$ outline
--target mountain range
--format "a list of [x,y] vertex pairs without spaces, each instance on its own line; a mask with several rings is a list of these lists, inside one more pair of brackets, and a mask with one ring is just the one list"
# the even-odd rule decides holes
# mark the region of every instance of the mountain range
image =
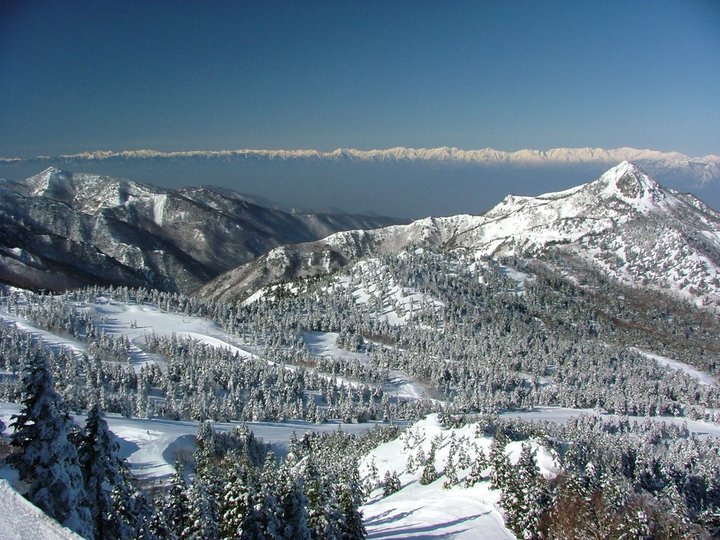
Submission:
[[0,163],[41,162],[73,163],[138,160],[164,160],[171,161],[197,159],[206,161],[231,160],[271,160],[288,161],[292,160],[335,161],[339,160],[385,162],[436,162],[483,165],[559,165],[593,163],[613,164],[622,161],[631,161],[642,166],[653,174],[676,175],[693,178],[701,184],[720,179],[720,156],[712,155],[694,157],[682,153],[625,147],[610,149],[585,147],[577,148],[555,148],[547,150],[525,149],[510,152],[489,148],[468,150],[446,146],[434,148],[415,148],[399,147],[364,150],[352,148],[339,148],[332,151],[322,151],[311,149],[272,149],[202,150],[166,152],[149,149],[120,151],[101,150],[56,156],[37,156],[33,158],[0,157]]
[[171,291],[191,292],[221,273],[249,261],[279,245],[315,240],[341,230],[376,227],[400,221],[387,218],[325,213],[296,214],[260,206],[232,190],[210,187],[166,189],[118,178],[89,174],[77,174],[51,167],[39,174],[18,182],[7,180],[0,181],[0,280],[15,285],[37,289],[61,290],[95,283],[156,288]]
[[215,279],[200,290],[200,294],[215,299],[243,299],[269,284],[331,273],[363,257],[393,254],[410,247],[464,250],[479,258],[530,258],[541,261],[576,281],[583,281],[586,273],[595,272],[629,286],[649,288],[704,307],[720,308],[720,215],[692,195],[679,193],[661,186],[636,165],[623,161],[592,182],[565,191],[533,197],[509,196],[482,216],[461,215],[443,218],[426,218],[404,225],[391,226],[371,231],[365,230],[344,231],[315,242],[274,248],[266,254]]
[[0,281],[34,289],[61,290],[95,283],[157,288],[169,291],[194,292],[211,299],[242,300],[268,285],[332,273],[365,257],[392,255],[413,247],[464,251],[476,259],[526,259],[540,262],[576,282],[584,282],[590,272],[632,287],[647,288],[715,310],[720,309],[720,215],[697,198],[662,186],[636,165],[624,161],[591,182],[564,191],[529,197],[509,195],[485,214],[422,218],[409,224],[388,218],[321,213],[299,214],[260,206],[232,190],[210,187],[166,189],[112,177],[73,173],[53,168],[19,182],[5,180],[0,183]]

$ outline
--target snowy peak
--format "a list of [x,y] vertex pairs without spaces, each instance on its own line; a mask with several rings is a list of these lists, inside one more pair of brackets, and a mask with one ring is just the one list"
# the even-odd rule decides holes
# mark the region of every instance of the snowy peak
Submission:
[[38,174],[27,179],[25,183],[31,195],[47,197],[61,202],[70,203],[75,199],[75,189],[73,183],[73,173],[54,167],[50,167]]
[[[483,216],[458,216],[422,219],[407,225],[398,225],[371,231],[354,231],[339,233],[313,243],[283,248],[281,265],[273,258],[259,259],[218,278],[204,287],[202,294],[216,298],[244,297],[267,284],[328,273],[361,258],[395,254],[413,246],[424,246],[447,250],[462,249],[480,258],[518,257],[566,260],[577,259],[626,284],[653,288],[704,306],[720,306],[720,215],[693,199],[661,186],[639,167],[624,160],[592,182],[563,191],[533,197],[509,196]],[[319,266],[319,261],[333,261],[332,265]]]
[[599,190],[599,196],[604,199],[615,199],[620,200],[632,206],[639,211],[649,211],[657,208],[662,202],[667,200],[671,192],[661,186],[650,177],[644,170],[630,162],[625,161],[605,172],[598,180],[589,185]]

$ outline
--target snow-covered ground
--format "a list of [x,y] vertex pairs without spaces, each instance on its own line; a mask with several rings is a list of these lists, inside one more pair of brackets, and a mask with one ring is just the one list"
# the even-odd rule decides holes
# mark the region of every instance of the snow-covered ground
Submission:
[[[492,439],[488,437],[476,436],[476,426],[472,424],[456,429],[441,427],[437,415],[431,415],[411,426],[400,438],[381,445],[366,456],[361,464],[361,474],[367,477],[373,465],[377,470],[377,476],[381,481],[388,471],[397,473],[402,487],[394,494],[382,497],[382,487],[374,491],[369,502],[362,507],[369,539],[409,538],[501,539],[515,537],[504,525],[503,517],[497,506],[499,493],[490,489],[487,480],[466,489],[463,483],[471,468],[457,470],[460,484],[447,489],[442,486],[446,479],[442,473],[449,454],[452,436],[458,441],[465,437],[467,443],[462,446],[476,448],[488,454]],[[426,456],[435,437],[442,438],[437,448],[435,462],[438,479],[426,485],[420,485],[422,466],[412,473],[407,470],[408,457],[416,454],[421,447]],[[537,461],[542,473],[547,477],[556,475],[558,471],[552,455],[536,443],[532,443],[537,452]],[[521,443],[508,443],[506,451],[513,463],[520,455]],[[477,451],[470,451],[469,456],[471,462],[475,460]]]
[[717,381],[713,376],[690,365],[679,361],[639,349],[632,349],[636,352],[650,359],[654,360],[660,365],[671,369],[678,370],[697,380],[704,385],[713,387],[717,386]]
[[56,350],[61,348],[78,353],[85,353],[87,349],[81,341],[66,337],[57,336],[51,332],[41,329],[24,318],[14,313],[8,313],[6,305],[0,305],[0,322],[10,323],[14,324],[19,329],[32,335],[35,339],[39,338],[50,348]]
[[[106,420],[110,429],[117,437],[120,444],[122,457],[127,459],[135,476],[144,481],[161,481],[171,476],[174,471],[174,464],[177,460],[184,461],[191,459],[195,446],[195,437],[199,422],[187,421],[176,421],[157,418],[149,419],[125,418],[117,414],[107,414]],[[256,437],[271,445],[276,454],[285,455],[293,431],[299,439],[306,432],[333,432],[339,430],[349,433],[361,433],[373,429],[378,423],[351,424],[330,422],[322,424],[314,424],[302,421],[289,421],[287,422],[251,422],[246,424]],[[0,419],[9,427],[10,417],[20,411],[20,405],[6,402],[0,402]],[[242,425],[239,422],[215,423],[216,430],[227,431]],[[73,415],[75,422],[84,426],[86,415]],[[11,428],[7,428],[6,437],[11,432]]]
[[598,412],[592,409],[578,409],[558,407],[536,407],[531,411],[524,412],[514,411],[502,413],[500,417],[517,418],[526,421],[565,423],[571,418],[575,418],[582,415],[598,415],[604,419],[611,419],[626,418],[631,422],[643,423],[649,421],[660,423],[673,424],[679,426],[686,425],[689,431],[701,437],[713,437],[720,438],[720,424],[681,417],[661,416],[650,417],[646,416],[628,416],[622,417],[615,415]]
[[[163,311],[150,305],[118,302],[99,297],[94,303],[76,303],[76,308],[91,312],[98,329],[112,336],[127,336],[130,341],[130,359],[137,370],[148,363],[163,362],[157,355],[149,354],[142,349],[147,335],[152,332],[159,336],[175,336],[190,338],[214,347],[226,348],[243,357],[254,356],[239,341],[236,337],[227,333],[215,323],[203,317],[196,317]],[[0,305],[0,321],[12,322],[21,329],[44,341],[48,346],[56,348],[62,347],[80,353],[88,352],[84,342],[43,330],[15,313],[8,313],[7,305]]]
[[[490,538],[514,538],[505,527],[497,503],[499,495],[485,481],[466,489],[461,483],[470,470],[457,471],[461,484],[449,489],[443,489],[444,477],[442,473],[449,452],[451,436],[459,440],[464,437],[487,454],[492,439],[476,436],[474,424],[457,429],[443,428],[435,415],[431,415],[410,428],[399,438],[379,446],[365,457],[361,466],[362,475],[367,475],[373,462],[381,481],[387,471],[395,471],[401,480],[402,490],[383,498],[381,489],[376,489],[367,504],[362,507],[369,538],[422,538],[445,537],[463,539]],[[194,438],[198,426],[197,422],[156,419],[129,419],[111,413],[106,417],[110,429],[119,439],[122,455],[127,458],[134,474],[146,484],[161,483],[171,475],[176,460],[189,461],[195,448]],[[299,437],[307,431],[333,432],[339,429],[347,433],[359,433],[372,429],[376,424],[346,424],[330,423],[318,425],[300,421],[281,422],[251,422],[246,425],[258,438],[271,445],[278,454],[284,455],[293,432]],[[422,466],[412,474],[406,470],[408,455],[422,448],[426,455],[435,436],[443,437],[436,453],[437,480],[424,486],[419,483]],[[591,410],[544,407],[526,413],[513,412],[502,415],[533,421],[565,422],[582,414],[597,414]],[[59,532],[31,529],[28,535],[7,536],[3,527],[11,525],[3,521],[4,509],[12,503],[0,483],[0,538],[75,538],[60,527]],[[720,437],[720,425],[680,418],[657,417],[650,420],[681,424],[686,423],[689,430],[702,436]],[[557,470],[551,453],[534,443],[541,471],[547,476],[556,474]],[[0,402],[0,417],[7,425],[20,408],[17,404]],[[521,443],[510,443],[506,450],[512,462],[516,460],[521,448]],[[216,430],[227,430],[237,427],[239,423],[216,423]],[[75,415],[75,421],[82,425],[85,420],[84,415]],[[629,417],[630,421],[645,422],[646,417]],[[30,512],[26,506],[16,512]],[[35,523],[35,518],[27,518],[28,523]],[[7,469],[0,472],[7,478]]]
[[45,514],[16,491],[6,480],[0,479],[0,537],[4,540],[76,540],[82,538],[69,530],[65,528]]
[[[401,326],[405,324],[423,310],[443,308],[444,304],[440,301],[429,296],[411,287],[405,287],[395,282],[387,268],[378,258],[367,258],[356,263],[349,269],[349,275],[342,275],[334,280],[335,287],[349,289],[357,305],[374,305],[379,308],[374,315],[378,320],[387,322],[390,326]],[[408,256],[408,252],[402,252],[397,256],[402,257]]]
[[[355,360],[366,365],[369,361],[367,353],[354,352],[343,349],[337,345],[338,333],[332,332],[319,332],[305,332],[304,337],[305,345],[309,353],[313,356]],[[389,396],[414,399],[429,398],[429,391],[425,386],[398,370],[390,370],[383,386],[383,392]]]
[[[444,468],[448,458],[452,437],[457,441],[465,439],[463,447],[477,450],[469,452],[470,462],[474,461],[479,449],[487,455],[493,439],[477,435],[475,423],[456,429],[451,429],[441,426],[436,415],[431,415],[411,426],[400,438],[384,444],[370,452],[361,462],[361,473],[367,480],[373,467],[377,470],[377,478],[380,482],[388,471],[397,473],[401,484],[401,490],[386,497],[382,497],[382,488],[374,489],[369,500],[362,508],[369,539],[420,538],[491,539],[516,538],[505,528],[502,514],[498,506],[499,492],[490,489],[488,480],[465,488],[464,481],[470,469],[457,469],[459,484],[447,489],[443,487],[445,481]],[[597,414],[591,410],[544,407],[525,413],[507,413],[501,416],[519,418],[530,421],[565,422],[582,414]],[[417,455],[418,449],[422,448],[424,455],[428,454],[432,440],[438,436],[440,441],[437,447],[435,462],[438,479],[427,485],[420,485],[422,465],[414,472],[407,471],[408,457]],[[650,421],[671,423],[681,425],[685,423],[690,431],[703,436],[720,437],[720,425],[680,418],[656,417]],[[533,449],[537,451],[536,460],[542,474],[548,479],[560,472],[552,453],[533,440]],[[512,463],[517,462],[522,446],[522,442],[509,442],[505,450]],[[644,417],[629,417],[630,421],[643,422],[649,420]],[[608,419],[612,415],[601,415]]]
[[[241,347],[238,338],[227,333],[215,323],[205,318],[166,312],[149,305],[143,304],[124,303],[104,300],[91,304],[88,308],[104,321],[99,328],[112,335],[126,335],[134,345],[143,345],[146,335],[152,332],[159,336],[170,336],[174,334],[181,338],[190,338],[214,347],[221,347],[229,349],[234,353],[239,353],[241,357],[251,357],[251,353]],[[141,362],[147,360],[147,355],[138,349],[141,354],[137,359]]]

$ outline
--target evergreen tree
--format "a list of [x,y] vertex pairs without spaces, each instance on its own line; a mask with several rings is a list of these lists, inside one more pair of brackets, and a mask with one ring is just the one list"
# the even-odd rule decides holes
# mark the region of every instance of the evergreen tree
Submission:
[[237,456],[230,456],[225,459],[223,463],[228,473],[228,477],[224,495],[220,504],[221,521],[220,529],[221,539],[236,539],[242,536],[244,523],[252,502],[252,491],[248,481],[247,464],[242,462]]
[[484,478],[482,473],[488,468],[489,464],[488,458],[482,449],[478,449],[477,456],[475,460],[472,464],[471,470],[465,480],[465,487],[472,487],[478,482],[482,481]]
[[383,496],[386,497],[400,490],[401,486],[400,480],[397,474],[397,472],[388,470],[385,475],[383,481]]
[[188,522],[183,532],[183,538],[208,539],[219,538],[222,518],[222,500],[225,488],[223,477],[228,474],[218,466],[218,444],[212,422],[205,421],[199,425],[196,438],[197,442],[197,448],[194,454],[195,462],[195,476],[193,484],[188,490],[188,499],[189,511]]
[[307,513],[308,501],[303,491],[303,484],[294,469],[296,462],[292,451],[281,466],[278,473],[277,486],[278,506],[280,513],[280,529],[278,537],[288,540],[310,540],[310,530],[307,523]]
[[313,538],[320,538],[335,539],[340,538],[341,531],[339,525],[341,518],[335,492],[326,472],[319,471],[314,455],[310,454],[305,458],[303,471],[305,494],[308,501],[308,517],[307,522]]
[[429,484],[433,482],[437,479],[437,473],[435,463],[436,445],[435,441],[432,441],[431,446],[425,461],[422,473],[420,480],[420,485],[425,485]]
[[[112,512],[110,520],[113,524],[111,531],[117,530],[117,538],[123,540],[154,540],[167,538],[172,536],[163,522],[161,515],[156,512],[148,498],[131,481],[127,481],[114,489],[111,494],[112,504]],[[107,533],[106,538],[114,537]]]
[[489,462],[491,469],[490,479],[492,489],[502,489],[507,485],[511,471],[511,464],[505,452],[505,448],[509,440],[505,434],[497,431],[491,445],[489,458]]
[[170,483],[170,487],[165,496],[162,506],[162,515],[165,526],[169,534],[177,538],[181,537],[188,525],[188,521],[190,509],[187,484],[184,478],[182,465],[178,462],[175,463],[175,472],[172,477]]
[[455,455],[454,451],[454,447],[451,447],[450,452],[447,457],[446,464],[444,470],[445,479],[443,483],[443,489],[449,489],[455,485],[457,485],[459,481],[456,467],[454,459]]
[[523,444],[520,456],[516,465],[510,468],[503,487],[500,504],[505,513],[506,525],[520,538],[535,538],[539,535],[540,521],[550,502],[545,481],[541,475],[535,460],[535,454],[529,444]]
[[218,504],[211,489],[209,489],[205,479],[201,477],[197,477],[188,491],[188,504],[189,510],[187,518],[187,524],[182,533],[182,538],[197,540],[215,540],[220,538],[220,527],[218,517]]
[[14,429],[10,444],[15,450],[8,460],[18,470],[20,479],[29,484],[28,498],[41,509],[64,525],[81,535],[90,538],[93,534],[92,519],[88,506],[76,446],[70,441],[74,427],[68,415],[63,409],[61,399],[54,389],[53,380],[44,355],[36,351],[26,363],[22,376],[22,408],[19,414],[14,416],[11,425]]
[[120,493],[129,499],[135,495],[129,470],[122,459],[118,455],[119,447],[109,430],[96,401],[88,412],[86,423],[78,451],[78,456],[83,475],[85,488],[92,517],[96,540],[122,537],[122,529],[135,529],[134,522],[137,517],[126,511],[130,504],[119,500]]

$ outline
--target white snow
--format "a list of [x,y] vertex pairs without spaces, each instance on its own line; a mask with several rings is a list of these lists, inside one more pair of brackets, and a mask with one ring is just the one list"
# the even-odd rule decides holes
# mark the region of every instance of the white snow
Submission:
[[[445,304],[411,287],[404,287],[394,281],[386,266],[378,258],[366,258],[357,262],[348,269],[348,275],[342,275],[336,278],[334,286],[349,289],[357,305],[374,303],[379,306],[380,310],[372,314],[377,320],[384,321],[393,326],[401,326],[407,324],[411,319],[424,310],[433,309],[441,309]],[[405,256],[407,252],[401,252],[399,256]]]
[[[387,471],[397,472],[402,488],[388,497],[382,497],[382,488],[374,489],[369,500],[362,508],[369,538],[380,539],[403,538],[458,538],[467,539],[490,538],[515,538],[504,526],[501,512],[497,505],[499,493],[489,489],[489,482],[481,482],[470,488],[464,487],[463,481],[470,469],[458,470],[460,484],[443,490],[444,477],[443,470],[449,451],[451,435],[458,440],[465,439],[464,448],[476,448],[488,454],[492,439],[477,435],[475,423],[456,429],[443,428],[439,423],[436,415],[431,415],[412,426],[397,439],[379,446],[364,457],[361,463],[361,473],[366,480],[373,464],[378,472],[378,481],[382,481]],[[420,447],[426,456],[434,437],[441,437],[435,461],[438,480],[424,486],[419,483],[422,467],[412,474],[407,471],[408,456],[415,455]],[[596,411],[551,407],[540,407],[528,413],[510,412],[500,416],[515,417],[528,421],[545,421],[562,423],[581,415],[596,415]],[[632,422],[641,423],[647,421],[672,423],[678,425],[686,424],[690,431],[701,436],[720,437],[720,425],[672,417],[627,417]],[[529,441],[536,454],[536,461],[541,472],[547,478],[554,477],[561,471],[552,453],[534,440]],[[518,460],[522,446],[521,442],[510,442],[505,451],[513,464]],[[477,454],[471,451],[469,456],[472,462]],[[601,415],[604,419],[617,418],[612,415]]]
[[151,199],[153,202],[153,214],[154,220],[157,225],[162,226],[163,222],[165,206],[167,202],[167,194],[161,194],[159,195],[152,195]]
[[[597,163],[610,164],[626,161],[641,162],[655,172],[691,172],[704,183],[720,177],[720,155],[691,156],[676,152],[666,152],[625,147],[610,149],[582,147],[578,148],[555,148],[547,150],[523,149],[511,152],[488,148],[467,150],[448,146],[435,148],[415,148],[399,147],[380,149],[361,150],[350,148],[340,148],[327,152],[311,149],[245,149],[210,151],[185,151],[165,152],[148,149],[121,151],[94,151],[58,156],[63,159],[98,161],[120,157],[124,159],[193,158],[259,158],[273,160],[328,160],[347,159],[367,161],[429,161],[471,163],[481,165],[505,164],[525,166],[530,165]],[[0,160],[11,160],[14,158],[0,158]]]
[[[338,333],[330,332],[305,332],[304,337],[305,345],[311,355],[317,357],[327,357],[341,359],[352,359],[366,365],[370,360],[366,353],[348,351],[337,346]],[[394,397],[414,399],[429,398],[429,391],[427,387],[399,370],[390,370],[383,385],[383,393]],[[348,384],[354,383],[340,377],[335,377],[336,381]]]
[[304,340],[306,348],[311,355],[319,357],[328,357],[344,359],[352,359],[358,361],[365,365],[369,360],[366,353],[351,352],[337,346],[337,340],[340,334],[333,332],[325,332],[313,331],[304,333]]
[[[460,484],[448,489],[442,488],[445,478],[442,471],[449,452],[451,436],[457,439],[465,438],[464,448],[470,448],[469,456],[472,463],[477,455],[472,446],[488,454],[492,439],[476,435],[476,425],[472,424],[456,429],[443,428],[439,423],[437,415],[431,415],[412,426],[399,438],[379,446],[362,459],[361,474],[367,478],[372,464],[377,468],[379,480],[389,471],[397,473],[402,487],[399,491],[387,497],[382,497],[382,488],[372,491],[370,501],[362,507],[368,538],[379,539],[388,538],[448,538],[469,539],[490,538],[495,539],[514,538],[513,534],[505,528],[501,512],[496,505],[500,494],[489,488],[489,482],[481,482],[470,488],[464,487],[463,481],[471,469],[457,470]],[[443,437],[437,449],[435,461],[438,479],[424,487],[419,482],[422,472],[422,467],[412,474],[406,468],[408,457],[416,454],[420,447],[427,454],[434,437]],[[530,445],[537,451],[537,460],[542,473],[547,477],[553,477],[559,472],[553,456],[533,440]],[[505,450],[513,463],[520,455],[521,443],[509,443]]]
[[683,417],[661,416],[622,416],[599,412],[593,409],[579,409],[560,407],[537,406],[530,411],[512,411],[501,413],[500,417],[515,418],[532,422],[536,421],[541,422],[564,423],[570,419],[585,415],[598,416],[607,420],[624,418],[631,422],[643,423],[648,421],[660,424],[672,424],[678,426],[686,426],[689,431],[700,437],[707,437],[720,438],[720,423],[695,420]]
[[[186,460],[191,458],[195,448],[195,437],[199,422],[189,421],[177,421],[158,418],[151,419],[125,418],[117,414],[110,413],[105,416],[109,429],[118,437],[121,448],[121,455],[128,460],[134,475],[145,482],[162,482],[173,474],[176,460]],[[246,424],[256,437],[269,444],[281,455],[285,453],[293,431],[300,439],[305,432],[333,432],[339,429],[347,433],[362,433],[384,424],[375,422],[360,424],[352,424],[333,422],[314,424],[303,421],[288,421],[286,422],[250,422]],[[0,418],[8,427],[11,416],[19,413],[21,405],[0,401]],[[242,425],[238,422],[214,423],[216,430],[227,431]],[[84,425],[86,415],[77,414],[72,417],[78,425]],[[12,430],[7,428],[6,436]]]
[[717,386],[717,380],[710,374],[702,371],[689,364],[646,351],[636,348],[631,349],[652,360],[655,360],[659,365],[684,372],[689,376],[697,380],[704,385],[713,387]]
[[31,503],[10,486],[7,480],[0,479],[0,537],[4,540],[71,540],[82,539],[77,534],[62,526]]
[[14,324],[17,328],[30,334],[36,339],[39,338],[48,346],[52,349],[57,350],[63,348],[76,354],[85,353],[86,349],[85,345],[81,342],[70,338],[62,337],[45,330],[39,328],[18,315],[8,313],[6,305],[0,306],[0,322],[10,323]]
[[[157,336],[170,336],[187,337],[214,347],[225,348],[246,358],[254,355],[241,347],[238,339],[224,331],[216,323],[204,318],[166,312],[145,304],[129,304],[98,298],[93,304],[77,304],[78,309],[90,310],[98,321],[97,328],[113,336],[127,336],[130,341],[130,359],[136,370],[149,363],[163,363],[158,356],[149,354],[142,350],[146,335],[153,331]],[[86,353],[87,349],[84,343],[70,338],[62,337],[41,329],[14,313],[9,315],[6,304],[0,307],[0,320],[15,323],[19,328],[29,332],[34,336],[40,338],[51,347],[64,347],[77,353]]]

